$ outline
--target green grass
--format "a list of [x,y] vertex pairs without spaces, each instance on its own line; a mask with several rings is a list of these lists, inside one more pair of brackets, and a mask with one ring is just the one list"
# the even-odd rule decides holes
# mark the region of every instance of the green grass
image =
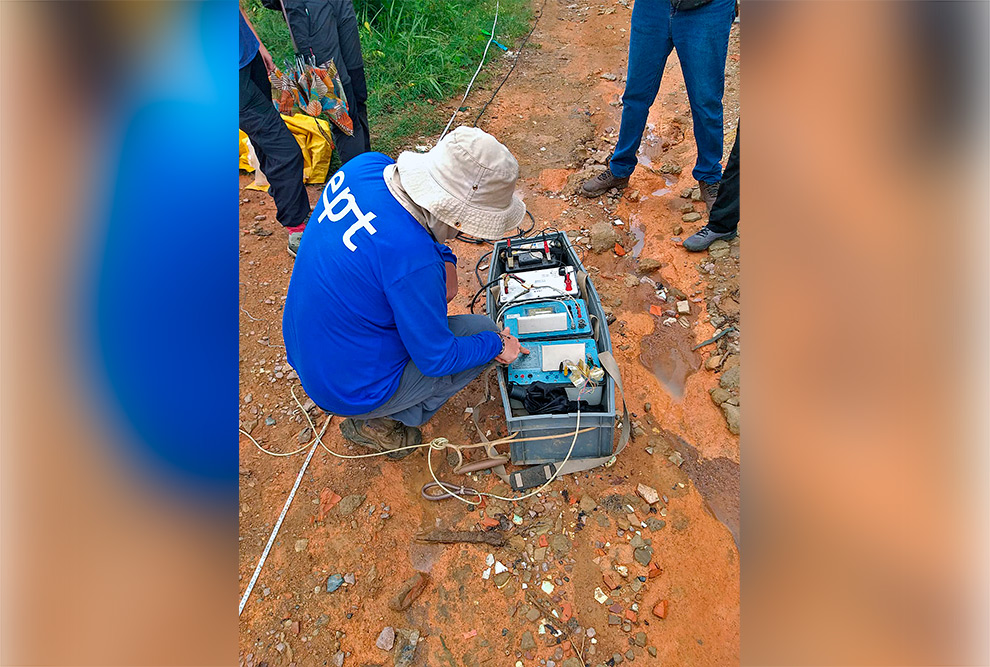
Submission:
[[[440,101],[461,96],[476,68],[489,37],[481,32],[490,30],[495,9],[495,0],[354,0],[358,21],[369,91],[368,109],[373,149],[393,155],[419,137],[438,135],[449,118],[435,106]],[[259,0],[241,0],[246,12],[277,64],[292,57],[292,45],[281,13],[263,8]],[[499,0],[499,17],[495,38],[511,49],[528,30],[532,16],[529,0]],[[502,58],[503,52],[492,44],[476,87],[492,76],[496,68],[490,64]]]

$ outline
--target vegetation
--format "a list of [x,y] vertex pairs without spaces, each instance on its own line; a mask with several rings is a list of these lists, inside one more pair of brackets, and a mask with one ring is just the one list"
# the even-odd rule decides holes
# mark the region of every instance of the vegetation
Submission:
[[[354,0],[358,21],[369,91],[368,109],[373,149],[393,155],[417,137],[439,134],[448,119],[434,109],[437,101],[462,95],[484,51],[495,10],[496,0]],[[259,0],[241,0],[242,6],[277,63],[292,58],[293,48],[281,13],[264,8]],[[530,0],[499,0],[499,16],[495,39],[511,49],[528,29],[531,16]],[[503,52],[492,44],[486,62],[497,61]],[[479,82],[491,76],[494,68],[486,66],[478,77]]]

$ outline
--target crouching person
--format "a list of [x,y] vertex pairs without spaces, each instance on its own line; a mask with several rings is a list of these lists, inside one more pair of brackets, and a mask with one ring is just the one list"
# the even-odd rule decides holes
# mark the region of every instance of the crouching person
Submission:
[[[493,136],[475,128],[456,128],[426,154],[403,152],[396,163],[381,153],[365,153],[353,158],[331,177],[312,213],[295,262],[284,309],[283,332],[288,361],[298,374],[305,391],[316,404],[331,414],[348,417],[339,427],[345,439],[380,452],[422,443],[419,427],[493,362],[510,363],[527,350],[505,330],[500,333],[491,319],[480,315],[447,315],[447,304],[457,292],[456,257],[444,243],[461,232],[490,240],[506,236],[520,223],[526,208],[514,191],[518,175],[518,161]],[[412,450],[391,453],[397,459]]]

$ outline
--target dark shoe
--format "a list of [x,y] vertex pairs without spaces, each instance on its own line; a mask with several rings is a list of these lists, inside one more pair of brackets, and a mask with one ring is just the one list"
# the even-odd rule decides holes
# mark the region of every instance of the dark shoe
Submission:
[[604,193],[613,188],[622,189],[628,185],[629,177],[622,178],[618,178],[613,175],[608,167],[605,170],[594,177],[584,182],[579,193],[587,197],[595,197]]
[[714,242],[718,240],[729,240],[735,237],[738,232],[718,233],[713,231],[706,225],[697,232],[683,241],[682,246],[686,249],[693,252],[698,252],[706,249]]
[[413,450],[391,451],[402,448],[422,444],[422,432],[417,428],[406,426],[399,422],[388,418],[379,418],[368,420],[357,420],[349,418],[340,424],[340,430],[344,438],[354,443],[371,449],[378,452],[389,452],[388,457],[394,459],[400,459],[410,454]]
[[303,233],[304,232],[293,232],[289,234],[288,241],[288,252],[294,259],[297,254]]
[[709,214],[717,196],[720,182],[711,183],[703,181],[699,181],[699,188],[702,199],[705,203]]

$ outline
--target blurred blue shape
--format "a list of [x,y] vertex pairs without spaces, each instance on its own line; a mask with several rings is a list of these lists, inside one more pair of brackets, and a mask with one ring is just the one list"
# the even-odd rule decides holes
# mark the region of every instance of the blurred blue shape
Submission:
[[237,492],[238,311],[237,178],[234,170],[237,98],[237,4],[232,2],[173,3],[165,23],[132,62],[104,117],[107,177],[106,220],[97,220],[81,290],[82,315],[89,320],[83,344],[98,376],[95,382],[113,422],[125,422],[125,458],[138,461],[142,472],[161,479],[166,489],[228,497]]

